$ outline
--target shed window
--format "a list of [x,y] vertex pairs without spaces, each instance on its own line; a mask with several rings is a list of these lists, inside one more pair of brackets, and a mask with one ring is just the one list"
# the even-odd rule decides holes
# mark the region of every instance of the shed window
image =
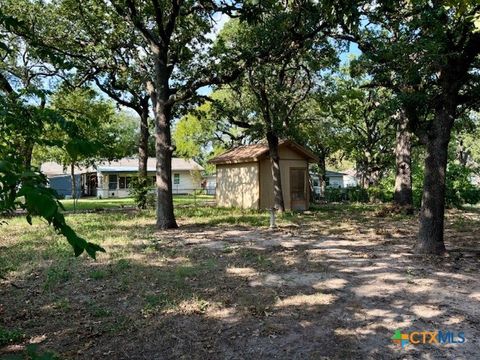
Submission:
[[109,175],[109,190],[116,190],[117,188],[117,182],[118,180],[117,175]]
[[176,185],[180,184],[180,174],[176,173],[175,175],[174,173],[174,184]]

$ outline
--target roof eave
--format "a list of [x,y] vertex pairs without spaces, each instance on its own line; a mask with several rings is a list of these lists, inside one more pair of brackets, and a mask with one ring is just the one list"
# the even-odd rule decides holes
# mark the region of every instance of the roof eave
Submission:
[[261,159],[258,157],[254,157],[256,158],[250,158],[231,160],[217,160],[213,159],[208,161],[208,163],[218,165],[238,164],[243,163],[248,163],[257,162]]

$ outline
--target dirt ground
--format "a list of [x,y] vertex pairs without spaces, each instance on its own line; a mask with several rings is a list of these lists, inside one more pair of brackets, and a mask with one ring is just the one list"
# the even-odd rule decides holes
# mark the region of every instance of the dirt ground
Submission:
[[[340,211],[333,214],[307,213],[276,229],[234,225],[228,226],[194,225],[187,219],[180,219],[181,229],[174,231],[154,232],[151,219],[124,219],[117,227],[128,226],[132,238],[128,243],[111,241],[106,246],[110,255],[102,257],[96,262],[79,259],[72,265],[75,273],[46,286],[51,269],[40,266],[35,270],[11,272],[0,284],[0,323],[3,327],[20,329],[26,334],[20,343],[5,346],[0,352],[4,357],[19,353],[29,343],[40,343],[40,348],[57,352],[61,358],[96,359],[480,359],[480,214],[476,212],[449,212],[445,239],[450,253],[444,258],[415,256],[411,251],[417,226],[417,219],[375,217],[372,212],[355,214]],[[466,340],[463,344],[409,345],[402,349],[390,339],[397,329],[406,332],[417,330],[464,332]]]

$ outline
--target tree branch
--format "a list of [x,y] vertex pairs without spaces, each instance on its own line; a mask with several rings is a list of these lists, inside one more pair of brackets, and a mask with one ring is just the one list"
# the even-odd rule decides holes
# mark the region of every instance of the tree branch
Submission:
[[2,90],[8,94],[15,94],[15,92],[13,88],[9,82],[4,75],[0,72],[0,90]]
[[156,37],[154,33],[147,29],[144,23],[140,20],[134,0],[126,0],[126,4],[129,10],[128,12],[121,6],[115,1],[110,1],[118,14],[124,17],[131,22],[134,26],[142,35],[147,42],[153,44],[157,46],[161,45]]

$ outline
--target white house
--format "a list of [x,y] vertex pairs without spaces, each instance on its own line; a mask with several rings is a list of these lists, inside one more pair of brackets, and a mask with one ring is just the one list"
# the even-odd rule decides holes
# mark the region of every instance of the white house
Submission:
[[205,175],[204,178],[204,183],[205,191],[207,195],[215,195],[216,191],[216,174],[211,174],[209,175]]
[[[338,172],[326,170],[326,187],[333,188],[343,188],[354,187],[358,185],[358,181],[355,175],[355,170],[347,170],[344,172]],[[321,191],[320,186],[319,175],[311,173],[310,175],[312,183],[312,187],[315,193],[319,196]]]
[[358,179],[356,170],[352,169],[348,169],[343,172],[344,176],[343,177],[343,184],[345,188],[358,186],[359,182],[359,179]]
[[[134,158],[124,158],[116,161],[106,162],[99,163],[96,167],[83,168],[76,168],[75,172],[77,179],[77,187],[80,196],[97,196],[98,198],[121,197],[129,197],[129,185],[133,177],[137,176],[138,172],[138,159]],[[172,190],[174,194],[187,194],[202,188],[202,181],[201,172],[205,169],[192,159],[172,158]],[[59,164],[51,162],[42,164],[41,168],[46,174],[49,179],[50,186],[64,195],[71,197],[70,172]],[[153,187],[156,176],[156,158],[148,158],[147,166],[148,176]],[[54,180],[61,178],[65,180],[61,185],[61,189],[57,187],[58,181]]]
[[336,188],[341,188],[345,187],[344,184],[344,178],[345,174],[344,173],[326,170],[326,185],[327,187]]
[[[129,185],[132,178],[137,175],[138,169],[138,160],[135,158],[125,158],[120,160],[111,162],[107,164],[102,164],[97,167],[97,191],[96,196],[100,198],[113,197],[125,197],[129,196]],[[199,164],[190,159],[172,158],[172,190],[173,194],[185,194],[190,193],[201,188],[201,184],[202,180],[200,172],[204,170]],[[148,158],[147,167],[148,176],[151,181],[152,187],[155,182],[156,176],[156,158]]]

